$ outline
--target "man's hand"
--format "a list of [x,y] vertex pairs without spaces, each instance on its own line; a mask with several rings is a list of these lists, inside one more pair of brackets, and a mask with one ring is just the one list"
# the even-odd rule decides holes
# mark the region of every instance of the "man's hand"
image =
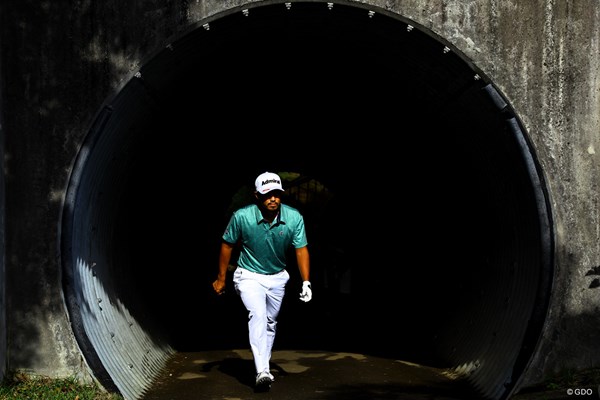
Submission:
[[217,295],[221,295],[225,292],[225,288],[226,284],[225,281],[222,281],[218,279],[214,281],[212,285],[214,290]]
[[302,291],[300,294],[300,300],[304,302],[309,302],[312,298],[312,294],[311,283],[308,281],[303,281],[302,287]]

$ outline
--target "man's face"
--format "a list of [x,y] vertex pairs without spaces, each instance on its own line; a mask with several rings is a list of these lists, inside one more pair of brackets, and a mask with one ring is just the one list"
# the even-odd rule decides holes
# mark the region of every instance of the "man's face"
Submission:
[[277,190],[273,190],[264,194],[256,194],[263,208],[271,212],[277,211],[279,209],[281,202],[281,191]]

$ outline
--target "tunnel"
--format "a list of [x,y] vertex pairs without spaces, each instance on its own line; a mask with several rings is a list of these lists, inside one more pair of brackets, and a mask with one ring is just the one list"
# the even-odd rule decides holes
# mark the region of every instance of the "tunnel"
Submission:
[[[519,119],[495,84],[446,40],[398,15],[368,6],[315,2],[280,3],[233,9],[210,17],[178,34],[148,58],[99,110],[72,167],[60,228],[64,294],[73,330],[89,367],[104,386],[134,400],[147,390],[170,356],[176,352],[245,347],[247,339],[244,312],[233,292],[217,299],[210,286],[216,275],[220,238],[233,209],[250,201],[255,177],[265,171],[280,173],[286,190],[283,201],[298,208],[305,215],[312,265],[313,301],[301,309],[293,293],[284,300],[277,346],[281,348],[360,352],[456,370],[476,396],[487,399],[507,399],[525,371],[536,346],[546,314],[551,287],[553,246],[550,214],[543,176]],[[290,263],[290,292],[300,287],[299,276]]]

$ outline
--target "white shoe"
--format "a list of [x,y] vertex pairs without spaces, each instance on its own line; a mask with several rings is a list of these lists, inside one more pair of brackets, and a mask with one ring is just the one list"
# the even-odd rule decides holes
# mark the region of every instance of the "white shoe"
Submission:
[[271,375],[269,371],[264,371],[260,373],[259,373],[256,378],[256,390],[261,391],[267,391],[269,390],[274,379],[273,375]]

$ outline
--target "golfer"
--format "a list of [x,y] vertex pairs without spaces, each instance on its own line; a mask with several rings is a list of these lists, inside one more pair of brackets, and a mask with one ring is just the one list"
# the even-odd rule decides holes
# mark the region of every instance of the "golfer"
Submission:
[[219,270],[217,278],[212,284],[215,292],[220,295],[224,292],[226,284],[226,276],[234,247],[240,244],[240,252],[233,278],[234,287],[248,312],[248,322],[249,340],[256,370],[256,391],[269,391],[274,378],[270,371],[271,352],[276,334],[277,319],[285,292],[285,288],[290,276],[287,271],[286,255],[291,248],[295,249],[296,259],[302,281],[300,300],[307,302],[313,298],[310,281],[310,260],[303,216],[298,210],[281,202],[281,197],[284,191],[279,175],[267,171],[255,179],[255,203],[241,208],[234,212],[223,234],[219,259]]

